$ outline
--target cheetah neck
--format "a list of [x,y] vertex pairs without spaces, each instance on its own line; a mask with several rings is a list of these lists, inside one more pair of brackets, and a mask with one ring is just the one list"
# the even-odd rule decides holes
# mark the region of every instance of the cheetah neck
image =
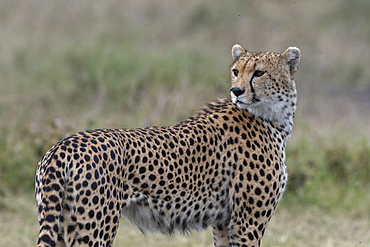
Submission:
[[202,109],[195,115],[188,120],[202,118],[214,112],[220,112],[224,111],[229,108],[235,108],[235,111],[246,111],[254,116],[262,119],[267,122],[275,129],[280,133],[283,143],[285,148],[287,142],[290,137],[292,131],[293,123],[294,113],[296,109],[296,98],[292,96],[291,101],[278,104],[256,104],[250,107],[243,109],[238,106],[233,104],[230,97],[227,98],[216,100],[208,105],[208,106]]
[[265,102],[261,102],[257,104],[254,104],[246,108],[247,111],[255,116],[256,116],[270,122],[272,126],[278,130],[282,134],[284,145],[285,146],[292,132],[293,123],[294,115],[296,108],[296,102],[294,98],[292,101],[275,103]]

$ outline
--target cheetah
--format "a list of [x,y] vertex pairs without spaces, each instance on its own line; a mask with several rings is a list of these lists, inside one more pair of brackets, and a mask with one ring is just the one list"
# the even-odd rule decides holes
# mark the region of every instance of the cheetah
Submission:
[[40,229],[37,246],[112,246],[122,215],[143,232],[157,232],[165,234],[182,233],[212,227],[214,247],[229,246],[261,246],[261,240],[268,224],[286,187],[288,177],[285,162],[285,148],[292,131],[293,121],[297,100],[296,84],[293,78],[301,55],[299,48],[289,47],[283,53],[263,52],[250,52],[237,44],[232,47],[233,63],[230,70],[231,87],[230,96],[213,101],[186,120],[173,126],[130,129],[100,129],[80,132],[63,139],[46,152],[37,167],[35,189]]

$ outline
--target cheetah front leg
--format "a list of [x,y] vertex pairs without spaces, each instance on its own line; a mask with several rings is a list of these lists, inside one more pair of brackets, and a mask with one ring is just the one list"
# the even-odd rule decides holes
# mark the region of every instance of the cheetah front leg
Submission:
[[227,227],[225,226],[217,226],[213,227],[213,233],[214,247],[231,247],[229,239]]

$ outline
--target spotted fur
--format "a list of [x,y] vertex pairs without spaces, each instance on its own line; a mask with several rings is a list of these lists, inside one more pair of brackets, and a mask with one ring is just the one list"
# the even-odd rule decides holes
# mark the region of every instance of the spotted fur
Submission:
[[214,101],[185,121],[173,126],[132,129],[103,129],[80,132],[64,139],[50,149],[38,164],[36,178],[36,195],[40,228],[38,246],[111,246],[118,229],[121,214],[143,232],[156,232],[171,234],[177,231],[182,233],[212,227],[214,236],[214,246],[260,246],[266,228],[286,187],[287,177],[285,162],[285,146],[292,130],[293,118],[296,107],[296,90],[293,78],[300,56],[299,48],[290,47],[283,53],[252,53],[235,44],[232,51],[234,62],[231,68],[231,97]]

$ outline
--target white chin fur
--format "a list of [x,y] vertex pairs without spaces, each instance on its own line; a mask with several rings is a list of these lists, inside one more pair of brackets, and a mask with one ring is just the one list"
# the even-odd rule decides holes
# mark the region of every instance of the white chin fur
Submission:
[[246,110],[252,114],[258,117],[260,117],[266,120],[273,121],[278,121],[278,120],[283,118],[283,112],[282,114],[283,105],[279,102],[280,103],[264,102],[256,102],[252,104],[247,104],[242,102],[238,100],[238,98],[232,95],[232,101],[239,109]]
[[231,95],[232,103],[238,106],[238,108],[243,109],[241,110],[245,110],[247,109],[249,105],[241,102],[242,101],[238,101],[238,99],[232,92]]
[[231,95],[232,103],[235,104],[236,104],[237,100],[237,98],[233,93],[229,94]]
[[245,104],[241,102],[237,102],[236,104],[240,109],[245,110],[248,108],[248,105]]

